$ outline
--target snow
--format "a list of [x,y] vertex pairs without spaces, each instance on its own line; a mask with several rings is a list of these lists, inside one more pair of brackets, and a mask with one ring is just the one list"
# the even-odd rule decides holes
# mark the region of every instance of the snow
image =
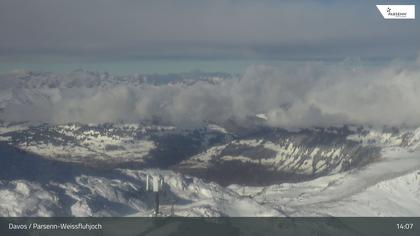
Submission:
[[[374,162],[362,167],[343,172],[343,161],[352,162],[344,145],[305,145],[289,138],[274,140],[269,137],[238,137],[223,125],[207,124],[202,140],[203,151],[183,161],[179,166],[200,169],[211,167],[213,161],[240,161],[287,173],[314,175],[318,177],[308,181],[289,183],[278,183],[267,186],[248,186],[232,185],[224,187],[216,183],[167,170],[149,169],[138,170],[114,169],[100,174],[82,170],[63,180],[50,180],[48,168],[39,172],[40,179],[13,177],[0,179],[0,216],[152,216],[154,195],[145,191],[145,177],[149,174],[161,174],[165,180],[165,190],[161,196],[161,216],[170,216],[172,205],[177,216],[354,216],[418,216],[420,209],[420,128],[414,129],[405,128],[393,129],[349,126],[350,135],[345,138],[365,147],[377,147],[382,150]],[[151,138],[177,132],[187,135],[189,131],[179,131],[175,126],[149,125],[135,123],[93,124],[88,125],[75,123],[54,125],[19,124],[0,121],[0,142],[21,150],[58,161],[99,164],[105,161],[145,164],[161,143]],[[37,109],[41,104],[59,104],[60,99],[81,95],[87,96],[97,90],[107,91],[118,86],[139,87],[157,87],[156,83],[165,83],[173,87],[176,82],[186,86],[197,81],[183,75],[174,81],[166,81],[167,77],[147,79],[145,75],[115,76],[104,73],[77,71],[65,75],[17,71],[1,77],[0,114],[6,115],[7,108],[16,107]],[[199,80],[205,83],[223,83],[224,77],[201,74]],[[260,124],[268,120],[269,114],[256,114],[253,120]],[[310,132],[321,132],[338,134],[338,129],[311,128]],[[227,140],[222,143],[211,144],[210,140],[221,136]],[[251,158],[240,151],[241,147],[254,151]],[[297,133],[306,130],[290,127],[287,131]],[[259,150],[274,155],[261,158]],[[227,149],[229,154],[221,154]],[[334,168],[330,171],[331,162]]]
[[0,216],[9,216],[13,217],[24,216],[41,216],[45,217],[54,215],[54,210],[57,206],[59,204],[58,199],[54,193],[44,190],[39,184],[21,180],[17,181],[3,182],[0,181]]
[[[363,169],[321,177],[311,181],[296,183],[288,183],[263,187],[247,187],[245,191],[259,201],[263,202],[267,205],[271,205],[274,209],[283,207],[284,212],[290,216],[307,216],[311,215],[318,216],[326,215],[339,216],[416,216],[420,210],[420,152],[411,152],[399,150],[385,150],[382,160]],[[239,193],[242,191],[240,187],[234,185],[229,188]]]
[[[72,216],[108,216],[115,215],[138,216],[149,216],[153,214],[153,195],[144,191],[146,175],[158,173],[165,178],[165,191],[161,197],[161,216],[170,215],[173,203],[176,216],[321,216],[325,215],[340,216],[416,216],[420,210],[420,161],[416,160],[415,155],[407,154],[406,158],[412,163],[416,161],[415,171],[407,166],[400,168],[404,173],[384,168],[395,164],[392,159],[368,168],[351,172],[335,174],[300,183],[287,183],[262,187],[254,187],[234,185],[223,187],[213,182],[209,183],[197,178],[187,176],[170,171],[155,170],[117,170],[123,176],[119,178],[82,175],[75,178],[75,183],[49,184],[64,190],[64,192],[54,192],[47,186],[23,180],[18,180],[8,183],[0,182],[0,213],[4,216],[46,216],[61,215],[63,211],[58,204],[61,199],[67,198],[74,199],[68,207]],[[99,199],[125,206],[131,210],[126,213],[101,205]]]
[[17,125],[5,124],[1,124],[0,122],[0,135],[6,134],[10,132],[20,131],[28,129],[27,128],[27,127],[23,125]]
[[[57,132],[60,136],[52,136],[48,139],[36,140],[28,140],[17,144],[18,148],[49,158],[59,158],[69,161],[79,161],[88,158],[93,159],[113,161],[126,160],[135,160],[139,162],[145,161],[150,151],[157,147],[153,141],[145,139],[137,139],[130,133],[139,126],[131,125],[124,126],[125,129],[115,130],[112,128],[105,134],[95,130],[97,125],[90,126],[90,129],[82,128],[80,125],[72,124],[70,125],[62,125],[52,128],[52,132]],[[10,137],[1,137],[5,140],[10,140]],[[59,142],[51,143],[52,139]],[[122,131],[120,134],[118,131]]]
[[353,135],[349,135],[347,138],[350,140],[357,141],[361,142],[364,145],[370,145],[387,146],[385,147],[393,146],[397,146],[401,144],[403,140],[403,136],[407,131],[406,132],[402,132],[399,134],[394,134],[390,132],[386,132],[374,128],[370,128],[372,129],[367,130],[367,134],[363,135],[359,133]]
[[71,206],[71,210],[72,216],[79,217],[88,217],[92,216],[92,211],[88,204],[87,204],[86,200],[81,200],[83,201],[78,201],[74,204]]
[[410,150],[419,150],[420,148],[420,128],[416,128],[412,133],[412,135],[408,142],[408,146],[410,147]]
[[[284,140],[284,144],[278,144],[271,141],[267,141],[260,139],[244,139],[240,140],[234,140],[227,144],[215,146],[210,148],[205,151],[182,162],[180,165],[198,168],[205,168],[209,166],[213,158],[218,158],[218,160],[231,161],[241,161],[245,163],[249,163],[260,164],[277,170],[292,171],[303,174],[310,174],[322,172],[327,167],[327,163],[324,159],[334,161],[338,163],[337,172],[341,171],[341,164],[342,160],[337,158],[345,156],[345,151],[342,146],[322,147],[322,149],[318,147],[305,149],[289,140]],[[258,148],[259,147],[271,150],[275,153],[275,157],[261,158],[252,158],[238,154],[239,155],[221,155],[222,151],[230,145],[242,145],[246,147]],[[302,160],[303,156],[309,156],[303,162]]]
[[266,120],[267,122],[268,118],[267,115],[263,113],[259,114],[257,114],[256,117],[262,119],[262,120]]
[[209,124],[207,127],[209,130],[217,132],[223,133],[225,134],[229,132],[224,128],[218,125],[214,124]]
[[[258,187],[234,185],[224,187],[218,184],[167,170],[152,169],[138,170],[116,169],[100,174],[85,172],[72,176],[61,182],[47,180],[38,182],[26,179],[0,180],[0,216],[151,216],[153,212],[153,203],[154,195],[145,191],[145,179],[148,174],[161,174],[165,180],[164,191],[161,196],[161,216],[170,216],[172,205],[177,216],[355,216],[417,216],[420,211],[420,129],[392,133],[374,130],[363,135],[352,135],[350,139],[359,141],[364,145],[380,146],[382,150],[376,161],[362,168],[342,172],[342,162],[328,175],[301,182],[276,184]],[[54,126],[51,130],[64,136],[56,139],[74,138],[78,145],[61,144],[29,139],[19,143],[20,148],[45,156],[73,155],[85,158],[98,158],[103,154],[107,154],[101,158],[119,159],[143,158],[157,146],[153,141],[146,139],[134,139],[128,132],[155,128],[136,124],[116,125],[99,132],[96,125],[85,127],[78,124]],[[261,158],[261,164],[286,170],[293,168],[298,173],[309,173],[324,170],[329,160],[339,159],[344,153],[342,146],[306,149],[286,139],[282,144],[260,139],[242,139],[211,147],[201,153],[186,160],[181,164],[202,168],[208,167],[212,159],[217,157],[221,160],[238,160],[258,163],[259,159],[254,159],[241,155],[219,155],[229,145],[244,145],[248,147],[269,149],[276,153],[273,158]],[[8,134],[12,130],[27,130],[23,125],[9,126],[2,125],[3,131],[0,136],[10,141]],[[107,150],[106,145],[124,146],[124,149]],[[312,158],[301,162],[302,153]],[[314,162],[315,158],[321,156],[325,159]]]

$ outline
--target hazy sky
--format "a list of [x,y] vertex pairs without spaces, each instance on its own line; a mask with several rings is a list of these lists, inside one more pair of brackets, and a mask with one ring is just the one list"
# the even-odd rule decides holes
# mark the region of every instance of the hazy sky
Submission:
[[[240,79],[228,80],[218,84],[198,83],[191,86],[175,85],[136,87],[125,85],[109,88],[76,89],[17,90],[0,87],[3,91],[3,118],[14,121],[27,120],[62,123],[76,121],[89,123],[119,121],[133,122],[159,117],[169,123],[189,125],[207,120],[221,122],[231,119],[242,121],[261,112],[267,115],[269,125],[283,127],[332,126],[353,123],[358,124],[419,125],[420,69],[420,20],[384,20],[374,5],[381,3],[414,3],[406,1],[340,1],[210,0],[206,1],[190,0],[0,0],[0,72],[3,65],[10,64],[6,69],[15,68],[23,61],[30,60],[21,67],[28,70],[28,65],[49,57],[42,69],[52,71],[58,58],[66,63],[77,61],[85,70],[88,65],[84,60],[108,61],[102,69],[113,73],[116,67],[125,67],[132,62],[136,71],[143,72],[145,67],[156,67],[159,73],[163,73],[163,68],[174,69],[168,64],[148,64],[142,68],[136,66],[137,59],[161,59],[149,61],[189,61],[175,66],[185,71],[198,66],[192,63],[212,61],[196,59],[213,59],[222,64],[214,65],[216,71],[230,66],[224,59],[257,61],[256,65],[247,68]],[[410,58],[414,60],[393,60],[371,65],[364,60],[338,60],[333,62],[305,61],[286,63],[282,60],[279,67],[266,65],[263,61],[269,59],[301,60],[310,59],[340,59],[354,57],[383,59]],[[5,84],[19,81],[5,75]]]
[[316,1],[292,1],[210,0],[206,1],[194,0],[156,0],[150,1],[118,0],[0,0],[0,57],[3,61],[30,55],[46,55],[84,57],[135,59],[148,59],[152,58],[167,59],[200,59],[204,58],[219,59],[227,58],[238,59],[250,58],[255,59],[323,59],[352,57],[373,58],[406,57],[415,57],[420,50],[420,20],[384,20],[375,7],[377,3],[419,3],[419,1]]

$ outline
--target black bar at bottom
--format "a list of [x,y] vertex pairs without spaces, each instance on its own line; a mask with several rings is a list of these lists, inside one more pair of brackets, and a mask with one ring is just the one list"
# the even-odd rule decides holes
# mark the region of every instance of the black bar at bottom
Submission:
[[103,236],[108,235],[180,235],[184,236],[193,235],[205,236],[210,235],[220,236],[225,235],[297,235],[301,236],[310,235],[329,235],[336,236],[364,235],[368,236],[379,235],[383,236],[390,235],[420,235],[420,217],[321,217],[275,218],[233,217],[205,218],[159,217],[141,218],[137,217],[125,218],[106,217],[96,218],[77,218],[54,217],[50,218],[0,218],[0,235],[99,235]]

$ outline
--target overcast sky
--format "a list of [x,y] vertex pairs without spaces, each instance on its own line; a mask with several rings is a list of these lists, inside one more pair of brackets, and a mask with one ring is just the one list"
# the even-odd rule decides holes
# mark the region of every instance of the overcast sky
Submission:
[[118,0],[0,0],[0,58],[11,58],[18,55],[37,55],[50,54],[60,56],[84,56],[126,58],[188,58],[196,59],[205,58],[220,59],[227,58],[240,59],[249,58],[258,59],[262,58],[291,59],[360,57],[365,58],[414,57],[420,52],[420,20],[384,20],[377,10],[375,4],[388,2],[397,3],[420,3],[416,1],[336,1],[292,1],[210,0],[206,1],[194,0],[156,0],[150,1]]

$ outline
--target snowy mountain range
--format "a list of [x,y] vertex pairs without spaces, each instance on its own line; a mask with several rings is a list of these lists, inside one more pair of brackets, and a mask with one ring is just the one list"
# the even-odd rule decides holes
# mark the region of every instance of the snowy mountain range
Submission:
[[[156,116],[130,122],[126,120],[107,122],[58,122],[54,119],[43,122],[24,117],[18,122],[8,112],[17,112],[24,108],[41,109],[46,104],[58,105],[54,101],[81,93],[85,96],[92,90],[105,90],[120,86],[143,87],[177,86],[185,88],[197,83],[212,85],[225,82],[236,77],[220,73],[209,74],[200,72],[163,76],[113,76],[106,73],[77,71],[63,77],[50,73],[18,72],[0,79],[0,145],[0,216],[152,216],[154,196],[146,191],[146,175],[159,174],[164,178],[164,191],[161,198],[161,215],[198,216],[417,216],[420,209],[420,129],[406,126],[399,127],[359,125],[348,125],[325,127],[282,128],[269,125],[265,113],[258,113],[243,120],[228,119],[223,122],[208,120],[189,126],[173,124]],[[46,111],[38,110],[40,119],[51,114]],[[64,114],[78,113],[78,106]]]
[[145,175],[157,172],[165,177],[165,191],[161,207],[162,214],[169,215],[171,206],[175,204],[175,214],[185,216],[248,216],[367,215],[416,215],[418,208],[420,172],[419,130],[408,131],[338,128],[292,131],[263,128],[260,132],[243,135],[238,135],[214,124],[198,130],[179,130],[174,127],[117,124],[95,125],[51,125],[27,126],[23,124],[1,124],[1,166],[6,167],[1,173],[1,194],[0,214],[7,216],[45,216],[64,215],[85,216],[152,215],[153,196],[145,190]]

